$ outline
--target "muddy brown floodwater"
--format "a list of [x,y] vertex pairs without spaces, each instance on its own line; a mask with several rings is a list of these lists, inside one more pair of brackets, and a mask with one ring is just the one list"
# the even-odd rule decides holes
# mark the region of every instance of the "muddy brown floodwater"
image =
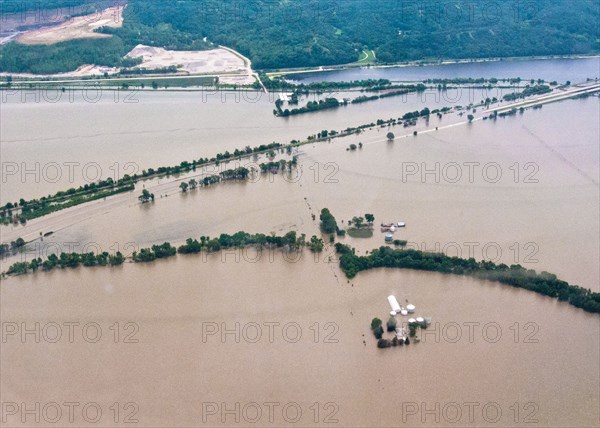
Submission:
[[[317,258],[308,252],[292,254],[247,249],[204,256],[182,256],[145,265],[127,263],[119,268],[82,268],[9,278],[0,282],[0,386],[2,426],[125,426],[158,427],[272,426],[407,427],[467,426],[590,427],[600,424],[600,317],[534,293],[491,282],[434,273],[383,269],[364,272],[349,281],[340,270],[330,246]],[[280,174],[245,183],[232,182],[181,194],[178,180],[189,180],[191,175],[138,183],[136,192],[65,210],[19,227],[1,227],[2,241],[22,236],[36,240],[40,231],[55,233],[30,245],[26,253],[4,260],[2,265],[57,250],[131,251],[157,243],[236,231],[318,234],[318,213],[327,206],[344,228],[351,217],[373,212],[377,223],[405,221],[407,226],[394,235],[415,248],[551,271],[570,283],[600,290],[599,102],[597,97],[551,104],[515,117],[446,126],[465,121],[455,115],[420,122],[416,138],[410,128],[376,128],[357,136],[299,148],[299,174],[291,179]],[[203,103],[190,94],[145,93],[141,104],[65,102],[58,104],[11,101],[2,104],[2,162],[31,165],[68,162],[97,163],[103,172],[133,160],[141,169],[214,154],[222,150],[300,138],[323,129],[335,129],[390,117],[433,103],[416,99],[394,99],[285,120],[271,116],[272,103]],[[387,321],[389,293],[417,306],[416,316],[431,316],[434,323],[409,346],[378,350],[369,326],[373,317]],[[35,182],[35,172],[22,181],[19,173],[2,180],[2,201],[42,195],[66,188],[64,180]],[[361,254],[384,244],[378,228],[370,239],[342,238]],[[153,204],[140,205],[136,198],[144,185],[158,196]],[[347,151],[349,144],[361,142],[362,150]],[[398,136],[393,143],[385,140],[390,129]]]
[[[74,414],[78,426],[92,426],[96,408],[102,409],[101,426],[114,426],[114,402],[121,410],[118,421],[134,413],[139,426],[249,426],[254,419],[257,426],[594,426],[598,420],[599,318],[562,303],[508,286],[440,274],[385,270],[363,273],[348,282],[335,265],[306,253],[298,259],[264,251],[260,256],[249,250],[241,254],[213,255],[207,258],[189,256],[145,266],[128,265],[115,269],[75,270],[10,279],[2,284],[2,323],[19,329],[2,344],[2,402],[34,404],[81,402]],[[434,317],[429,331],[419,333],[422,342],[399,348],[379,350],[368,326],[375,315],[385,320],[389,309],[386,296],[392,293],[417,305],[417,314]],[[30,415],[23,426],[43,426],[54,417],[49,404],[38,425]],[[20,426],[21,408],[8,418],[9,426]],[[23,329],[35,330],[39,322],[40,343],[32,332],[21,337]],[[272,406],[274,422],[269,422],[268,406]],[[82,413],[85,403],[95,404]]]
[[[396,231],[395,238],[408,241],[412,248],[510,264],[518,263],[530,269],[549,271],[572,283],[596,290],[600,287],[599,258],[599,149],[600,131],[597,121],[600,111],[598,99],[593,98],[561,102],[511,118],[478,122],[386,142],[387,129],[375,129],[358,136],[302,147],[299,152],[300,168],[291,178],[264,175],[252,183],[228,183],[182,195],[178,183],[163,179],[139,184],[137,191],[107,201],[64,211],[28,223],[26,227],[2,227],[3,241],[11,241],[20,236],[28,240],[39,238],[39,232],[55,231],[53,235],[30,245],[31,251],[22,256],[30,259],[54,250],[71,251],[94,250],[131,252],[137,248],[165,242],[182,242],[189,237],[243,231],[282,234],[293,229],[311,236],[319,231],[311,216],[327,206],[344,227],[353,216],[374,213],[377,223],[405,221],[408,228]],[[364,251],[383,245],[383,236],[378,229],[371,239],[344,238],[344,242]],[[140,206],[137,199],[143,184],[158,196],[154,205]],[[430,119],[429,129],[447,125],[448,119]],[[363,142],[363,150],[345,151],[349,144]],[[413,132],[399,126],[391,130],[398,135]],[[190,175],[177,178],[189,180]]]

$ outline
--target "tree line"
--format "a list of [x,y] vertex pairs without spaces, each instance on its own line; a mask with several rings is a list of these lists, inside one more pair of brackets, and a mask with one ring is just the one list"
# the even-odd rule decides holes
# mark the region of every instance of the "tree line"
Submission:
[[451,257],[441,253],[432,253],[409,249],[393,249],[389,247],[381,247],[373,251],[367,256],[356,256],[355,250],[346,245],[336,243],[336,250],[339,255],[340,267],[348,278],[352,278],[361,271],[384,267],[430,271],[448,274],[469,276],[481,279],[495,281],[515,287],[525,289],[569,303],[574,306],[593,313],[600,313],[600,293],[595,292],[566,282],[559,279],[553,274],[546,272],[537,273],[536,271],[527,269],[517,264],[509,266],[505,264],[496,264],[490,261],[477,261],[473,258],[467,259]]
[[[349,279],[362,271],[383,267],[429,271],[455,275],[460,275],[498,282],[518,288],[522,288],[569,303],[588,312],[600,313],[600,294],[558,279],[554,274],[526,269],[519,264],[510,265],[447,256],[441,253],[431,253],[410,249],[393,249],[389,247],[381,247],[370,252],[369,256],[357,256],[355,250],[347,245],[336,243],[335,247],[339,257],[339,266]],[[198,254],[204,251],[211,253],[225,249],[254,246],[258,248],[285,248],[291,251],[295,251],[305,247],[314,252],[323,251],[323,240],[314,235],[307,242],[306,235],[291,231],[282,236],[261,234],[251,234],[241,231],[232,235],[222,234],[217,238],[202,236],[198,239],[190,238],[177,248],[168,242],[134,252],[131,257],[132,262],[146,263],[180,254]],[[51,254],[45,261],[38,257],[30,262],[19,262],[12,264],[3,276],[25,274],[40,269],[47,271],[57,268],[68,268],[102,266],[118,266],[128,259],[119,252],[112,255],[104,252],[99,254],[89,253],[69,253]],[[327,222],[327,230],[337,227],[326,210],[321,217]]]
[[[28,220],[46,215],[63,209],[128,191],[133,191],[137,182],[141,179],[148,179],[168,175],[174,175],[197,170],[196,168],[215,164],[219,166],[220,162],[266,152],[271,152],[275,150],[283,150],[284,145],[280,143],[271,143],[257,146],[253,148],[247,146],[243,149],[236,149],[231,153],[227,151],[210,158],[202,158],[195,160],[182,162],[178,165],[172,166],[165,166],[143,170],[141,174],[126,175],[122,178],[116,181],[110,178],[87,184],[36,199],[27,200],[22,198],[17,202],[9,202],[0,208],[0,224],[8,224],[16,222],[24,223]],[[149,194],[144,198],[145,202],[151,199]],[[290,154],[292,145],[286,147]]]
[[308,241],[305,234],[298,235],[294,230],[280,236],[275,234],[252,234],[241,231],[231,235],[223,233],[217,238],[202,236],[198,239],[188,238],[185,243],[177,247],[167,242],[149,247],[134,251],[130,257],[126,257],[120,251],[113,254],[106,252],[95,254],[91,252],[87,253],[65,252],[49,255],[46,259],[36,258],[29,262],[17,262],[11,265],[6,272],[2,273],[2,277],[32,273],[39,270],[50,271],[56,268],[60,269],[84,267],[105,266],[113,267],[121,265],[129,259],[135,263],[149,263],[161,259],[173,257],[177,254],[198,254],[202,252],[212,253],[225,249],[250,247],[263,248],[276,248],[297,251],[305,247],[314,252],[321,252],[324,247],[323,240],[314,235]]
[[[324,110],[328,109],[332,109],[348,105],[348,100],[345,99],[341,101],[336,98],[327,98],[317,101],[309,101],[304,107],[289,109],[282,109],[283,102],[280,98],[274,102],[276,108],[273,112],[275,116],[285,117]],[[350,101],[352,104],[356,104],[395,96],[404,95],[413,92],[421,92],[427,90],[424,84],[415,85],[395,85],[394,87],[403,89],[386,92],[378,95],[368,96],[360,96]],[[289,104],[297,104],[299,91],[295,91]]]
[[552,92],[552,89],[547,85],[536,85],[534,86],[527,86],[524,90],[520,92],[516,92],[504,95],[504,100],[509,101],[514,101],[518,99],[523,98],[530,96],[536,95],[540,95]]

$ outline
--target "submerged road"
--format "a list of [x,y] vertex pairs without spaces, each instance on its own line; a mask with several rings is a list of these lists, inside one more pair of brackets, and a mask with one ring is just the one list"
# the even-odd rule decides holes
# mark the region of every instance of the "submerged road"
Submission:
[[562,92],[555,92],[535,98],[528,99],[507,105],[491,108],[483,111],[490,113],[497,112],[499,113],[510,110],[514,108],[519,108],[523,107],[526,108],[572,98],[584,94],[589,94],[600,91],[600,83],[593,83],[583,86],[578,86],[572,89]]

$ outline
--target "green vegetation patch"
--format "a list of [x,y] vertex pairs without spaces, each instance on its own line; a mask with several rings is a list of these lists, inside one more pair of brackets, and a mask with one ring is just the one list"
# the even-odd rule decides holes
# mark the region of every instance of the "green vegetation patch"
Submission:
[[348,235],[354,238],[369,238],[373,237],[373,229],[369,228],[350,228],[346,231]]
[[374,51],[372,50],[363,50],[359,55],[358,63],[363,64],[371,64],[375,62],[376,62],[376,56]]

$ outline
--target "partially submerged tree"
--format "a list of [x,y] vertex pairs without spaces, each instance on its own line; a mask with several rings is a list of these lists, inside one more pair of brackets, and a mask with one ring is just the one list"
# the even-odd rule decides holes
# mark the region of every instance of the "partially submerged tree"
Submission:
[[384,332],[381,319],[377,318],[374,318],[371,323],[371,328],[374,334],[377,339],[381,339]]
[[325,233],[331,234],[336,232],[337,228],[337,223],[334,216],[330,212],[327,208],[323,208],[320,215],[321,225],[321,230]]
[[155,197],[153,193],[150,192],[146,189],[145,188],[142,192],[142,193],[138,198],[142,203],[151,202],[149,201],[154,201]]

